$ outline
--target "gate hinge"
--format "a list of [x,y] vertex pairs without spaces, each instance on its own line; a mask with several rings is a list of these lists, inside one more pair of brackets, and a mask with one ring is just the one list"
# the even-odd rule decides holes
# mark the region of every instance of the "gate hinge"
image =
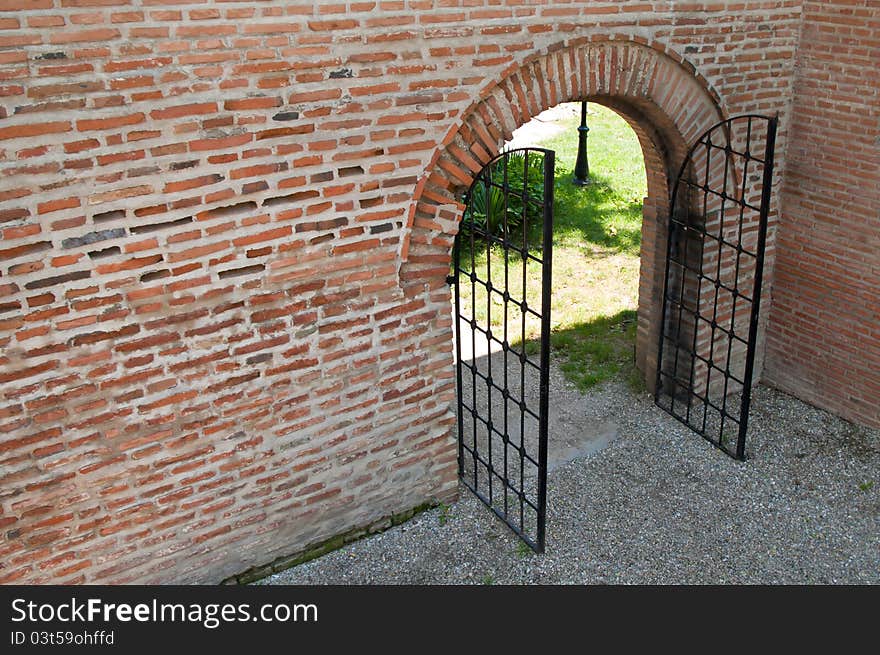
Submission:
[[456,280],[455,276],[453,275],[448,275],[446,278],[446,283],[449,285],[454,285]]

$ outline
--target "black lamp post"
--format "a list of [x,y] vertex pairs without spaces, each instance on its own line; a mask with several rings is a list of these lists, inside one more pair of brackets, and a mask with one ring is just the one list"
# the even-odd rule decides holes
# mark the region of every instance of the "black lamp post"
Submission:
[[578,129],[578,149],[576,163],[574,171],[573,182],[577,185],[583,186],[590,184],[589,173],[589,167],[587,149],[587,141],[589,129],[586,122],[587,110],[587,101],[581,102],[581,123]]

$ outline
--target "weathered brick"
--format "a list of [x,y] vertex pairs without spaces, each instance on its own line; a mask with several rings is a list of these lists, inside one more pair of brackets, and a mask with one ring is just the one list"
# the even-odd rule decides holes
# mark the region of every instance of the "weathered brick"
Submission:
[[151,118],[159,120],[201,115],[213,113],[217,111],[217,104],[212,102],[207,103],[194,103],[166,108],[152,110],[150,113]]
[[211,174],[180,181],[166,183],[163,189],[165,193],[172,193],[197,188],[203,186],[214,184],[223,180],[223,176],[219,174]]
[[70,121],[51,121],[45,122],[31,123],[4,127],[0,127],[0,140],[31,137],[70,131],[72,128]]
[[143,113],[137,113],[113,117],[94,119],[86,119],[77,121],[76,126],[79,131],[101,131],[126,126],[134,125],[142,122],[146,119]]
[[63,240],[61,244],[63,248],[73,248],[96,243],[109,239],[117,238],[125,236],[126,232],[124,228],[114,228],[116,229],[103,230],[89,233],[79,237],[73,237]]
[[50,43],[56,44],[77,43],[93,43],[118,38],[120,34],[119,30],[114,28],[100,28],[96,29],[75,31],[61,31],[53,33],[50,37]]
[[91,276],[90,271],[84,270],[61,274],[63,275],[52,276],[28,282],[23,286],[28,289],[37,289],[49,287],[87,278]]
[[[604,3],[541,2],[285,3],[100,0],[0,0],[0,158],[5,162],[0,208],[0,373],[3,450],[18,462],[40,462],[11,480],[0,523],[7,532],[0,582],[215,582],[370,516],[386,516],[455,490],[449,297],[445,280],[463,191],[519,124],[552,104],[592,97],[627,115],[644,145],[649,190],[643,226],[642,288],[655,298],[663,254],[653,247],[669,205],[667,171],[679,169],[685,147],[722,114],[782,112],[777,165],[784,204],[774,198],[766,316],[765,380],[865,424],[880,423],[877,316],[877,127],[875,107],[878,9],[863,2],[760,2],[678,6],[674,16],[639,0]],[[657,344],[650,300],[639,306],[637,355],[643,365],[646,343]]]

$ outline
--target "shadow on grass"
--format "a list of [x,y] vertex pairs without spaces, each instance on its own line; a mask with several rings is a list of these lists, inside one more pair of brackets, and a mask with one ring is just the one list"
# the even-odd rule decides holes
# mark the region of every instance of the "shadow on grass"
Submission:
[[[575,185],[572,180],[572,171],[557,166],[554,184],[554,242],[556,246],[568,245],[573,241],[580,245],[591,244],[606,250],[639,256],[640,252],[643,200],[625,200],[613,186],[613,180],[605,176],[591,174],[591,184],[584,186]],[[533,250],[539,249],[542,238],[542,227],[539,221],[531,221],[528,226],[528,243]],[[482,262],[485,250],[485,242],[477,238],[474,252],[478,262]],[[469,240],[463,239],[461,247],[462,262],[470,259]],[[511,239],[517,246],[521,241],[521,233],[517,229]],[[516,261],[516,253],[510,252],[512,261]]]
[[627,200],[614,188],[613,180],[606,176],[591,174],[591,184],[577,187],[572,181],[573,171],[557,166],[555,181],[554,231],[557,239],[574,238],[608,249],[638,256],[641,242],[642,198]]
[[[554,179],[554,269],[567,264],[565,272],[574,283],[568,285],[568,292],[591,294],[598,307],[607,307],[607,312],[615,311],[622,303],[612,301],[621,289],[601,282],[620,275],[621,266],[618,254],[637,258],[640,254],[644,184],[639,182],[635,164],[640,161],[641,151],[635,136],[624,123],[616,127],[598,115],[596,127],[605,127],[607,137],[593,140],[593,153],[597,155],[589,186],[577,186],[572,181],[577,142],[563,135],[543,145],[557,151]],[[645,389],[635,366],[636,313],[632,308],[582,322],[583,312],[560,313],[562,325],[551,333],[551,349],[565,376],[583,392],[611,378],[624,380],[635,389]],[[482,239],[475,239],[473,249],[468,239],[460,239],[459,260],[463,271],[476,270],[480,279],[505,280],[504,261],[513,266],[519,276],[521,258],[515,250],[506,252],[497,242],[490,247]],[[541,220],[529,221],[526,231],[529,250],[539,257],[542,237]],[[588,259],[585,263],[596,266],[597,276],[579,285],[576,281],[586,268],[577,263],[582,256]],[[530,288],[540,283],[540,266],[528,266]],[[538,340],[527,340],[523,345],[528,354],[536,354],[540,348]],[[633,142],[627,147],[610,147],[621,144],[620,133],[627,133]],[[518,231],[508,237],[516,247],[522,244],[522,233]],[[465,302],[471,297],[462,291]]]
[[[635,365],[635,348],[637,315],[635,310],[623,310],[612,316],[601,316],[591,321],[552,331],[550,336],[551,350],[566,378],[574,384],[580,391],[585,392],[600,383],[615,378],[623,380],[635,391],[644,391],[645,385]],[[525,342],[525,353],[536,356],[540,351],[540,340],[531,338]]]

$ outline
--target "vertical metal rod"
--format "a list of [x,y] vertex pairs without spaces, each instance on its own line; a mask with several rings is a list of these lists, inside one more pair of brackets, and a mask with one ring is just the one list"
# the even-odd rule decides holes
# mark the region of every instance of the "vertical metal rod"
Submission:
[[736,458],[741,460],[745,458],[745,443],[751,396],[751,389],[758,329],[763,269],[773,176],[773,161],[778,120],[778,116],[768,119],[767,134],[766,138],[758,237],[752,308],[750,322],[739,430]]
[[587,125],[587,101],[581,102],[581,122],[578,128],[578,148],[575,168],[573,178],[573,183],[580,186],[589,185],[590,179],[587,144],[589,128]]
[[524,164],[523,176],[523,186],[520,198],[520,205],[522,232],[522,295],[521,318],[520,367],[520,428],[518,457],[519,463],[519,490],[518,497],[520,526],[524,529],[525,464],[526,414],[525,370],[526,364],[526,322],[528,302],[528,275],[527,271],[529,247],[528,240],[528,233],[529,225],[527,209],[528,199],[528,187],[525,176],[527,160]]
[[[743,224],[745,213],[749,174],[749,164],[753,160],[751,156],[751,145],[753,117],[749,116],[746,122],[745,151],[742,155],[743,159],[743,167],[738,199],[739,205],[739,215],[737,219],[737,229],[736,250],[737,254],[734,278],[735,300],[730,322],[730,332],[727,356],[727,361],[730,362],[733,351],[733,344],[734,336],[738,334],[736,318],[737,303],[740,286],[740,273],[741,261],[745,251],[743,247]],[[739,442],[739,432],[742,417],[740,413],[739,419],[734,419],[737,424],[737,445]],[[725,379],[725,396],[726,397],[728,380]],[[749,312],[751,312],[752,299],[749,299]],[[740,402],[742,398],[742,390],[740,390]],[[740,403],[740,412],[742,407]]]
[[[487,369],[486,386],[486,410],[487,414],[486,427],[487,442],[486,446],[487,470],[486,474],[488,501],[491,507],[493,503],[493,475],[494,471],[493,462],[493,408],[492,389],[493,385],[492,346],[492,315],[491,311],[493,289],[491,267],[491,256],[493,231],[491,227],[491,199],[495,189],[494,172],[491,165],[487,172],[486,188],[487,210],[486,263],[486,276],[485,280],[486,306],[485,338],[487,351],[486,358]],[[503,159],[505,166],[508,156],[505,152]]]
[[[471,407],[472,423],[472,445],[471,457],[473,465],[473,488],[478,490],[478,447],[477,384],[476,331],[476,316],[475,312],[476,302],[476,265],[475,250],[476,244],[474,224],[471,220],[470,231],[470,266],[471,290],[470,303],[471,315],[470,320],[471,354],[472,358],[470,366],[471,376],[471,389],[472,403]],[[485,180],[480,176],[478,183],[482,182],[484,186],[484,191],[488,192],[485,186]]]
[[[714,362],[715,346],[715,331],[718,326],[718,303],[723,273],[722,264],[723,255],[725,214],[727,210],[727,189],[731,158],[731,138],[728,130],[726,134],[726,142],[721,205],[719,213],[719,228],[717,258],[715,276],[715,288],[712,315],[712,336],[708,358],[710,362]],[[723,441],[726,414],[727,382],[729,377],[730,361],[729,355],[726,359],[722,398],[722,406],[720,416],[719,441]],[[704,407],[703,421],[701,431],[706,432],[712,376],[711,366],[707,376],[706,400]],[[735,300],[731,311],[735,312]],[[735,277],[733,286],[736,286]]]
[[462,408],[463,404],[462,352],[462,343],[460,305],[460,252],[461,232],[467,219],[467,208],[470,202],[466,196],[465,201],[465,212],[459,224],[459,231],[455,239],[453,249],[453,273],[451,282],[454,287],[454,313],[456,341],[456,372],[458,408],[457,414],[458,424],[458,468],[460,477],[464,476],[464,438],[463,427],[464,421]]
[[554,190],[555,152],[547,151],[544,156],[543,236],[542,253],[542,310],[540,372],[540,411],[539,434],[538,509],[537,544],[539,552],[543,552],[545,547],[548,440],[550,325],[552,282],[553,212]]
[[[670,398],[670,411],[674,413],[675,409],[675,399],[679,389],[683,389],[687,395],[687,406],[690,407],[690,394],[692,390],[692,385],[685,386],[679,376],[679,360],[685,344],[682,333],[683,314],[687,311],[688,315],[692,313],[690,309],[685,310],[685,293],[687,288],[690,257],[689,252],[689,246],[690,240],[696,230],[692,228],[692,217],[690,191],[689,186],[685,216],[686,222],[681,224],[682,228],[681,246],[674,244],[676,252],[680,255],[681,280],[679,286],[677,305],[677,316],[675,320],[674,345],[674,354],[672,368],[672,382],[673,392]],[[698,319],[699,302],[696,301],[693,314],[695,327]]]
[[502,442],[504,467],[503,484],[504,504],[504,517],[507,522],[509,513],[509,462],[508,458],[509,412],[509,368],[508,353],[509,349],[508,324],[509,294],[509,247],[508,204],[508,159],[504,157],[502,174],[503,188],[502,196],[503,200],[502,214],[504,265],[504,287],[503,306],[504,310],[502,346],[504,377],[503,387],[504,425]]
[[667,227],[667,237],[663,294],[661,300],[661,309],[659,325],[659,334],[654,396],[655,403],[659,404],[662,388],[662,373],[665,332],[669,286],[670,265],[673,239],[675,208],[679,186],[679,181],[683,173],[684,164],[682,170],[675,182],[669,206],[669,216],[665,223]]
[[[696,143],[686,155],[674,183],[669,205],[669,215],[666,220],[667,232],[666,256],[664,270],[664,281],[663,294],[661,300],[661,312],[659,330],[657,366],[655,380],[655,403],[659,405],[660,397],[662,390],[662,376],[663,356],[668,306],[668,300],[673,241],[677,200],[681,183],[691,159],[692,152],[696,147]],[[672,375],[672,388],[669,412],[674,413],[674,397],[677,384],[676,376],[678,353],[678,347],[676,344],[676,355]],[[687,228],[683,225],[685,234],[684,239],[686,249],[687,239]],[[686,251],[682,268],[686,268],[687,250]],[[681,307],[679,305],[679,322],[680,324]],[[688,224],[689,222],[689,197],[688,199]],[[684,283],[685,277],[683,273],[682,285]]]
[[[695,295],[694,328],[690,357],[690,361],[685,419],[686,424],[691,425],[691,415],[692,401],[694,397],[700,398],[695,391],[695,380],[696,362],[698,358],[698,339],[700,327],[701,309],[703,274],[704,242],[707,231],[709,186],[711,167],[711,156],[712,146],[711,135],[707,135],[706,142],[706,158],[705,175],[703,187],[703,199],[701,216],[702,220],[696,258],[699,263],[699,267],[697,271],[697,287]],[[691,266],[687,259],[684,263],[686,269]],[[684,296],[684,285],[682,285],[682,303]],[[704,414],[706,406],[704,402]],[[684,255],[687,256],[687,249]]]

